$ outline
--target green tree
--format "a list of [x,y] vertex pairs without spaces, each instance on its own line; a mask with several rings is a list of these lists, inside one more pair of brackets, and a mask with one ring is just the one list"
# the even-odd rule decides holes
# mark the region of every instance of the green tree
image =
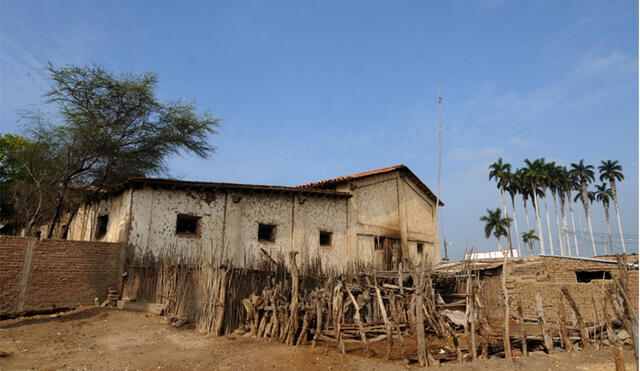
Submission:
[[8,182],[17,179],[23,179],[27,176],[25,170],[21,165],[21,161],[19,155],[28,147],[33,143],[23,136],[6,133],[0,137],[0,184]]
[[540,184],[544,193],[544,197],[543,197],[546,215],[548,237],[550,253],[551,255],[555,255],[554,247],[553,242],[553,235],[551,230],[551,226],[549,212],[549,208],[547,200],[547,189],[551,188],[553,183],[553,172],[555,168],[555,164],[553,161],[549,163],[543,163],[540,169],[541,173],[541,180]]
[[578,163],[572,163],[570,173],[577,179],[580,186],[580,198],[581,198],[586,217],[592,244],[592,248],[594,256],[597,255],[595,243],[589,210],[589,205],[588,184],[595,180],[594,169],[593,165],[585,165],[583,159]]
[[612,255],[614,254],[612,238],[611,227],[609,212],[610,201],[612,197],[612,190],[607,187],[607,183],[603,183],[602,185],[596,185],[596,190],[594,193],[595,199],[603,204],[608,230],[609,245],[610,247],[609,254]]
[[[513,218],[516,237],[518,236],[519,232],[517,214],[517,209],[515,203],[515,197],[520,193],[522,189],[521,178],[519,174],[520,169],[515,172],[509,174],[507,184],[505,189],[510,196],[511,200],[511,204],[513,212]],[[522,256],[522,253],[520,245],[520,239],[516,238],[517,246],[516,244],[518,253]]]
[[41,144],[35,143],[22,136],[9,134],[4,134],[0,139],[0,221],[3,225],[1,233],[17,233],[21,227],[26,226],[30,227],[40,222],[39,215],[48,196],[46,184],[46,179],[50,177],[53,169],[44,159],[46,147]]
[[[511,218],[505,217],[502,216],[502,211],[498,208],[494,210],[487,209],[487,215],[480,217],[480,221],[484,222],[485,224],[484,228],[485,238],[490,238],[492,234],[498,241],[498,245],[500,246],[500,241],[501,237],[508,237],[508,231],[511,222]],[[513,256],[512,248],[510,245],[509,250],[509,254]]]
[[535,234],[535,230],[530,230],[522,233],[522,239],[523,243],[529,247],[532,257],[534,254],[534,241],[540,240],[539,239]]
[[206,159],[215,149],[209,143],[211,134],[215,134],[220,121],[207,112],[197,113],[195,104],[176,100],[160,101],[155,94],[159,78],[153,73],[116,75],[98,66],[69,66],[58,68],[50,65],[47,69],[52,82],[51,88],[45,96],[56,111],[56,116],[45,116],[38,112],[30,112],[25,115],[29,123],[28,138],[43,149],[42,157],[52,169],[45,184],[39,185],[55,195],[52,204],[45,208],[51,215],[39,215],[39,219],[49,225],[48,237],[53,237],[56,225],[65,211],[77,209],[77,204],[70,203],[70,189],[83,185],[97,190],[123,181],[134,176],[149,176],[166,171],[166,161],[169,156],[187,152]]
[[545,254],[544,236],[540,216],[538,198],[540,191],[540,186],[545,180],[544,165],[545,161],[543,157],[532,161],[525,159],[526,166],[524,173],[524,177],[531,190],[530,195],[532,195],[534,203],[533,202],[536,218],[536,225],[539,238],[540,249],[540,253]]
[[[507,187],[510,177],[512,176],[511,171],[511,165],[503,162],[502,158],[499,158],[498,161],[490,165],[489,180],[494,179],[497,183],[497,187],[500,191],[501,195],[503,210],[505,217],[508,217],[508,215],[505,197],[505,191]],[[506,229],[509,247],[510,251],[512,248],[512,244],[510,232],[510,226]]]
[[625,178],[622,172],[622,167],[617,160],[609,160],[605,161],[601,161],[601,165],[598,168],[600,175],[600,181],[609,181],[611,188],[612,198],[614,202],[614,206],[616,211],[617,223],[623,251],[625,253],[627,252],[622,229],[619,210],[617,192],[617,182],[621,181]]
[[572,225],[575,256],[579,255],[576,230],[572,204],[571,192],[574,187],[574,182],[565,166],[559,166],[556,173],[558,188],[558,193],[560,200],[562,215],[563,231],[566,250],[567,254],[571,255],[570,243],[568,233],[568,229],[566,213],[566,206],[568,205]]

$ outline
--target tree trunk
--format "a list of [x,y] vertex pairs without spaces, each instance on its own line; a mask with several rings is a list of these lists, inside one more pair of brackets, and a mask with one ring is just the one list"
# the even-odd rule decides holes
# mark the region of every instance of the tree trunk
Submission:
[[49,229],[47,233],[47,238],[53,238],[53,234],[57,223],[61,215],[64,204],[66,192],[68,187],[69,181],[65,181],[63,185],[62,192],[58,200],[55,210]]
[[[507,234],[509,245],[509,252],[510,256],[513,256],[513,249],[511,235],[511,230],[510,223],[507,229]],[[501,192],[502,201],[503,207],[503,211],[506,219],[508,216],[506,202],[503,188],[500,188]]]
[[531,187],[534,199],[534,206],[536,217],[536,221],[537,225],[540,249],[539,253],[541,254],[545,254],[544,239],[541,220],[540,221],[539,209],[539,205],[536,193],[536,189],[532,183]]
[[627,252],[623,234],[622,229],[619,211],[617,195],[617,187],[614,178],[610,178],[610,181],[612,193],[612,197],[614,201],[614,205],[616,212],[617,221],[619,233],[621,240],[623,252],[625,255]]
[[607,203],[603,203],[608,230],[609,246],[610,247],[609,254],[614,256],[614,252],[612,240],[611,225],[610,221],[609,208],[609,204]]
[[550,252],[551,255],[555,255],[555,253],[553,245],[553,236],[551,231],[550,222],[549,209],[547,201],[546,186],[544,189],[544,194],[545,194],[544,198],[544,202],[546,215],[547,227]]
[[561,236],[564,248],[565,255],[571,255],[570,245],[567,233],[568,230],[566,214],[566,205],[564,192],[560,191],[558,194],[560,203],[561,218],[562,224]]
[[593,253],[595,257],[597,254],[596,250],[595,243],[591,221],[589,210],[589,202],[587,192],[587,185],[585,182],[581,182],[581,196],[585,213],[586,218],[591,240]]
[[562,231],[560,227],[560,220],[558,215],[557,198],[556,193],[553,189],[552,191],[552,195],[554,204],[554,210],[556,225],[557,232],[558,236],[558,240],[560,253],[561,256],[565,256],[565,250],[562,238]]
[[519,256],[522,256],[522,253],[520,243],[520,236],[518,226],[517,217],[517,213],[516,209],[515,200],[513,196],[511,196],[512,206],[514,219],[514,223],[516,238],[515,236],[516,241],[517,251]]
[[525,199],[523,204],[524,206],[524,211],[526,219],[527,227],[527,231],[529,231],[531,230],[529,216],[528,214],[527,203]]
[[572,194],[571,196],[571,191],[568,191],[567,196],[567,200],[569,207],[572,225],[574,244],[575,252],[576,256],[579,256],[579,249],[577,239],[577,233],[575,225],[574,214],[572,205],[573,203]]

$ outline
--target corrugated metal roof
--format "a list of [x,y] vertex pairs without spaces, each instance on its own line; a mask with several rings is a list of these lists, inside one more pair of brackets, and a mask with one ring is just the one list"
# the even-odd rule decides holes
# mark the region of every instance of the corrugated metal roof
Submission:
[[[401,164],[369,171],[354,174],[346,175],[338,177],[305,184],[297,186],[297,188],[326,188],[334,186],[340,183],[346,182],[351,180],[360,179],[367,177],[384,174],[396,171],[402,172],[408,176],[430,197],[435,201],[436,200],[436,196],[424,182],[418,178],[405,164]],[[440,199],[440,206],[444,206],[444,203]]]

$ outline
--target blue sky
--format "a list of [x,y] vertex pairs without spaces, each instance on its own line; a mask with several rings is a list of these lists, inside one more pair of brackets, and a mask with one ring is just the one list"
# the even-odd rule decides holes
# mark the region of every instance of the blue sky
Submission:
[[[2,132],[19,132],[19,110],[40,105],[48,84],[43,68],[48,60],[55,65],[97,63],[116,72],[156,72],[160,76],[159,97],[195,100],[201,109],[209,109],[223,121],[220,133],[211,139],[219,148],[209,161],[180,156],[170,160],[171,176],[189,179],[291,185],[397,164],[404,163],[434,189],[437,172],[437,97],[439,88],[443,97],[444,147],[442,197],[447,204],[442,211],[442,235],[450,241],[454,257],[471,245],[480,250],[496,249],[494,240],[485,240],[479,218],[487,208],[499,207],[500,198],[494,184],[487,180],[487,166],[500,156],[518,168],[524,159],[542,157],[567,165],[582,159],[594,165],[605,159],[619,159],[627,176],[620,189],[624,234],[638,235],[638,9],[635,1],[405,1],[401,2],[367,1],[0,1],[0,6],[0,120]],[[593,204],[594,231],[607,232],[601,206]]]

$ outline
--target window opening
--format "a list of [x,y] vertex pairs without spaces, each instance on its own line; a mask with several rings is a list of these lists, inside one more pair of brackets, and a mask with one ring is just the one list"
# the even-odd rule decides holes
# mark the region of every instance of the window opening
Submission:
[[101,215],[103,216],[98,216],[97,220],[97,224],[96,228],[95,237],[98,240],[102,239],[106,234],[107,232],[109,217],[108,215]]
[[332,232],[326,231],[321,231],[320,230],[319,235],[320,246],[331,246],[332,244]]
[[198,226],[200,217],[192,215],[178,214],[176,224],[176,235],[198,235]]
[[276,226],[274,225],[263,224],[259,224],[258,229],[258,240],[264,242],[275,242],[276,230]]

